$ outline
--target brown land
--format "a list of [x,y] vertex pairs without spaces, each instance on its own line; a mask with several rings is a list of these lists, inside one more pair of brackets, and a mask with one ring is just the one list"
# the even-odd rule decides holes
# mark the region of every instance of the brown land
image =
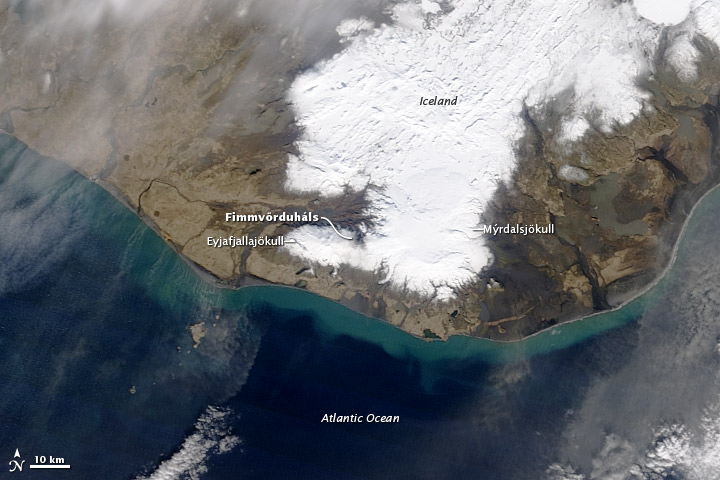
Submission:
[[[717,147],[720,64],[715,46],[698,41],[704,56],[696,82],[683,83],[658,61],[656,76],[647,83],[653,106],[631,123],[608,132],[593,130],[571,148],[557,141],[558,118],[551,104],[543,111],[525,111],[526,134],[518,149],[519,166],[512,181],[500,188],[484,221],[489,224],[555,224],[555,235],[502,235],[488,238],[496,260],[476,281],[457,289],[456,300],[441,303],[380,282],[383,273],[312,265],[277,248],[208,248],[207,236],[277,236],[289,232],[297,224],[225,222],[225,212],[251,213],[314,212],[353,230],[361,224],[371,228],[374,219],[366,214],[364,192],[350,192],[339,198],[292,194],[283,189],[288,153],[294,153],[293,111],[283,94],[297,73],[340,47],[335,35],[274,26],[253,15],[242,21],[208,0],[179,8],[177,2],[167,2],[158,15],[121,28],[109,18],[91,30],[42,29],[43,11],[22,15],[8,7],[0,12],[0,43],[3,47],[3,68],[0,72],[0,127],[42,154],[62,160],[115,195],[159,233],[183,257],[224,284],[236,287],[258,280],[304,288],[391,323],[412,334],[427,337],[463,334],[507,340],[520,338],[547,327],[617,305],[652,281],[666,263],[689,206],[718,181],[717,167],[711,160]],[[354,14],[378,15],[375,4],[359,2]]]

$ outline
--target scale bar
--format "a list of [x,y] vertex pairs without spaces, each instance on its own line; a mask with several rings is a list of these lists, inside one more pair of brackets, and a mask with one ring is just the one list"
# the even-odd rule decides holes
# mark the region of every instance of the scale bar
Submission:
[[70,469],[71,467],[70,465],[66,464],[33,464],[29,465],[30,470],[31,469]]

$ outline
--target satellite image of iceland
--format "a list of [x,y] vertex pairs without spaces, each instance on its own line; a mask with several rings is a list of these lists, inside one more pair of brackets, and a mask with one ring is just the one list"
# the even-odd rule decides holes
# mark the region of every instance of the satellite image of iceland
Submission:
[[0,0],[0,478],[38,480],[431,480],[720,480],[720,0]]

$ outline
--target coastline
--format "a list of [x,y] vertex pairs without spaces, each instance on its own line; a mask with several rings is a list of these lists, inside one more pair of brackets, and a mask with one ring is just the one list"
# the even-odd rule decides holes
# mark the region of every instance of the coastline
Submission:
[[[209,31],[204,16],[183,15],[183,9],[168,4],[157,31],[203,31],[203,42],[184,35],[172,36],[137,53],[111,47],[133,41],[143,45],[148,25],[117,21],[122,28],[107,28],[113,39],[84,60],[58,53],[76,51],[68,37],[53,41],[25,36],[30,27],[43,27],[44,19],[8,15],[4,37],[49,52],[45,63],[30,48],[13,51],[6,60],[24,72],[7,90],[0,126],[30,149],[66,164],[104,189],[141,219],[210,285],[233,291],[249,285],[277,285],[309,291],[367,317],[381,320],[421,340],[467,337],[512,343],[561,325],[615,310],[645,292],[664,276],[689,211],[720,176],[709,158],[718,145],[716,84],[720,69],[713,45],[697,45],[698,62],[704,66],[692,81],[680,78],[660,54],[670,45],[656,38],[637,56],[653,66],[653,76],[640,75],[635,83],[650,107],[607,130],[583,127],[583,137],[563,138],[565,103],[539,98],[516,105],[511,117],[517,136],[492,135],[510,142],[511,177],[477,189],[494,168],[463,155],[449,155],[444,137],[419,136],[442,146],[437,164],[420,159],[412,168],[417,173],[442,165],[442,157],[456,159],[462,167],[443,190],[466,186],[461,196],[470,202],[436,203],[438,186],[424,190],[418,202],[434,209],[417,217],[419,228],[433,226],[433,242],[397,235],[378,223],[394,218],[373,207],[373,195],[360,188],[336,188],[337,195],[322,194],[313,175],[299,176],[304,188],[288,189],[291,170],[307,155],[302,142],[311,125],[321,126],[333,120],[312,115],[314,100],[301,109],[299,90],[321,77],[307,77],[307,65],[327,70],[336,54],[348,59],[355,47],[308,28],[304,40],[284,43],[282,29],[296,25],[280,17],[276,28],[250,17],[232,21],[219,13]],[[302,246],[281,248],[209,248],[207,238],[283,238],[309,230],[318,233],[293,239]],[[508,232],[486,238],[460,233],[436,220],[453,218],[456,209],[475,226],[475,212],[486,225],[507,225]],[[287,220],[282,213],[313,211],[344,231],[353,231],[354,243],[338,240],[329,228],[315,229],[318,220]],[[348,19],[367,10],[375,28],[388,28],[394,17],[374,4],[362,2]],[[446,96],[483,87],[472,73],[445,92],[418,91],[427,98]],[[263,58],[275,38],[284,46],[259,72],[252,59]],[[549,225],[554,235],[525,235],[521,225]],[[340,157],[350,135],[342,143],[330,137],[319,143]],[[425,121],[429,110],[413,105],[405,115],[413,122]],[[346,152],[358,166],[371,157],[355,155],[370,143],[362,142]],[[45,89],[25,88],[35,73],[50,79]],[[334,93],[321,89],[324,108],[332,104],[345,111]],[[401,250],[370,242],[375,233],[389,237]],[[479,99],[459,94],[456,106],[477,108]],[[127,67],[106,72],[97,69],[106,62]],[[390,112],[405,112],[405,103],[392,101]],[[380,135],[377,143],[385,148],[397,140]],[[263,220],[227,218],[237,212],[240,217],[262,214]],[[488,48],[505,48],[488,35]],[[485,145],[471,134],[466,145]],[[397,211],[406,214],[409,208],[396,201]],[[318,164],[318,169],[331,174],[335,169]],[[407,270],[397,269],[396,261],[406,262]],[[375,185],[393,185],[378,177]],[[631,17],[615,10],[623,22]],[[380,155],[379,171],[387,167]],[[95,101],[108,107],[98,110]]]
[[[90,179],[61,160],[51,159],[61,163],[74,171],[85,180],[98,186],[102,191],[106,192],[129,211],[156,235],[167,246],[204,282],[213,287],[218,288],[229,293],[238,292],[255,287],[270,287],[302,292],[335,304],[371,321],[382,323],[426,344],[450,342],[454,339],[468,339],[472,341],[485,341],[500,345],[521,345],[527,340],[546,335],[551,336],[561,328],[598,317],[606,316],[620,311],[646,294],[654,288],[664,279],[675,263],[680,245],[690,222],[699,207],[703,205],[708,196],[720,189],[720,184],[713,186],[699,197],[685,217],[672,244],[671,254],[666,264],[651,281],[631,294],[619,304],[609,309],[572,318],[520,338],[502,339],[474,336],[462,333],[454,333],[445,338],[436,339],[424,337],[404,329],[388,320],[369,315],[351,304],[329,298],[302,288],[274,283],[246,272],[236,283],[221,280],[211,272],[188,258],[178,248],[145,213],[134,208],[122,192],[113,185],[98,178]],[[34,152],[31,148],[7,132],[2,132],[11,138]]]
[[[332,302],[357,314],[367,319],[383,323],[425,343],[445,343],[454,338],[464,338],[491,342],[502,345],[512,345],[521,344],[525,341],[541,335],[553,335],[552,332],[572,324],[618,312],[647,294],[663,281],[675,264],[680,246],[688,227],[698,208],[702,207],[707,198],[720,190],[720,184],[717,184],[700,196],[685,217],[675,240],[672,245],[671,253],[665,265],[652,281],[640,288],[621,303],[607,310],[592,313],[563,321],[557,324],[530,334],[522,338],[506,340],[473,336],[465,334],[452,334],[446,339],[432,339],[419,336],[402,329],[386,320],[370,316],[338,301],[323,296],[305,289],[292,286],[277,284],[247,273],[238,286],[224,282],[205,269],[190,260],[177,250],[172,243],[166,242],[174,251],[199,277],[213,286],[231,292],[236,292],[257,287],[270,287],[298,291]],[[162,234],[150,221],[141,215],[136,215],[162,239]],[[131,210],[127,202],[121,202]]]
[[[503,346],[516,347],[538,338],[557,336],[559,330],[575,324],[583,323],[621,312],[650,292],[662,282],[671,271],[677,260],[680,247],[691,221],[695,218],[697,210],[703,207],[708,197],[720,191],[720,184],[714,186],[700,196],[684,219],[673,245],[669,259],[664,267],[651,282],[641,288],[621,303],[607,310],[573,318],[521,338],[504,340],[460,334],[454,334],[445,339],[430,339],[415,335],[385,320],[368,315],[340,302],[298,287],[276,284],[252,275],[246,275],[238,285],[224,282],[186,257],[170,242],[164,241],[185,264],[204,282],[229,294],[254,291],[258,287],[298,292],[333,304],[340,308],[346,309],[370,322],[377,322],[425,345],[444,344],[465,340],[475,343],[488,344],[501,347]],[[133,213],[162,240],[162,234],[150,220]],[[132,211],[127,202],[121,201],[122,204]],[[118,195],[112,195],[117,201]]]
[[[516,340],[501,340],[463,335],[453,335],[442,341],[434,341],[415,335],[384,320],[361,313],[349,306],[303,289],[274,284],[257,278],[246,277],[244,285],[232,285],[222,282],[178,252],[148,221],[140,216],[105,188],[60,161],[44,157],[63,165],[75,174],[71,177],[94,185],[89,193],[91,201],[89,215],[99,241],[116,241],[120,248],[141,248],[147,254],[138,256],[131,253],[129,269],[138,286],[145,289],[154,300],[181,312],[187,299],[203,297],[203,304],[212,305],[213,312],[229,311],[239,312],[264,302],[272,309],[288,309],[298,312],[307,311],[324,334],[351,336],[379,346],[395,356],[411,355],[425,362],[438,362],[478,357],[494,363],[502,363],[522,360],[534,355],[562,349],[604,332],[632,321],[644,308],[643,302],[638,300],[651,291],[668,276],[679,257],[681,244],[699,209],[707,206],[708,198],[720,191],[720,186],[713,187],[700,197],[684,220],[672,249],[672,254],[666,266],[651,283],[621,304],[609,310],[575,318]],[[127,245],[126,238],[136,232],[142,235],[141,244]],[[169,284],[165,278],[175,279]],[[174,254],[166,249],[169,245]]]
[[505,340],[487,339],[491,341],[501,343],[516,343],[570,324],[620,311],[631,303],[636,301],[655,288],[659,283],[663,281],[674,265],[677,259],[678,251],[689,224],[694,215],[697,208],[701,206],[708,196],[720,189],[720,184],[717,184],[704,193],[695,203],[687,215],[680,229],[672,248],[670,257],[665,266],[657,276],[649,283],[630,295],[630,297],[619,304],[607,310],[596,312],[591,314],[568,320],[539,331],[533,333],[521,339],[513,340]]
[[[339,307],[347,309],[371,322],[377,322],[426,345],[447,345],[459,340],[499,347],[517,347],[540,338],[556,336],[561,329],[620,313],[639,301],[661,283],[671,271],[677,260],[678,254],[682,241],[691,222],[694,218],[698,208],[702,208],[708,197],[720,191],[720,184],[711,188],[700,197],[686,216],[673,244],[670,257],[664,267],[651,282],[641,288],[621,303],[607,310],[594,313],[567,320],[519,339],[500,340],[463,334],[454,334],[445,339],[431,339],[412,334],[396,326],[385,320],[370,316],[356,310],[349,306],[301,288],[275,284],[259,278],[251,277],[245,285],[237,287],[223,283],[208,272],[201,270],[199,266],[179,255],[204,280],[229,292],[239,292],[259,287],[294,291],[326,301],[331,302]],[[600,328],[603,332],[619,325],[613,325],[605,329]]]

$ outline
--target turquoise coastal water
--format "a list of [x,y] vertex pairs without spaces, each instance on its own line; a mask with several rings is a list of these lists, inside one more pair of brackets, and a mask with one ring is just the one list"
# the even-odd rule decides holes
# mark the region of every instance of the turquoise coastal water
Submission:
[[[107,242],[127,242],[128,250],[136,253],[128,258],[127,268],[136,283],[144,288],[151,297],[170,309],[180,309],[197,302],[233,311],[241,310],[251,305],[264,302],[281,309],[306,310],[313,313],[317,327],[327,335],[336,336],[345,335],[379,345],[388,353],[397,357],[413,356],[424,362],[475,357],[491,363],[513,362],[568,347],[631,321],[642,313],[647,303],[664,294],[666,284],[673,281],[673,269],[650,290],[619,309],[557,326],[517,342],[501,342],[455,335],[447,341],[422,341],[382,321],[361,315],[335,302],[299,289],[277,286],[255,286],[234,290],[213,285],[203,280],[150,229],[135,216],[95,185],[87,184],[88,189],[96,190],[98,201],[92,203],[97,207],[92,218],[97,232]],[[706,196],[696,208],[683,235],[691,235],[708,212],[720,203],[720,190],[715,190]],[[680,242],[676,260],[682,262],[686,255]]]
[[[676,266],[652,290],[620,309],[550,329],[516,343],[503,343],[464,337],[426,343],[384,322],[362,316],[334,302],[298,289],[268,286],[230,290],[205,281],[132,212],[99,187],[52,160],[39,157],[8,137],[0,138],[0,252],[0,344],[6,359],[0,365],[0,414],[7,420],[0,430],[0,445],[25,454],[62,454],[73,461],[73,472],[32,478],[131,478],[152,472],[175,453],[194,458],[197,473],[209,465],[210,474],[187,478],[244,478],[477,478],[478,468],[489,478],[512,478],[513,468],[544,469],[571,411],[576,410],[590,384],[618,370],[639,346],[640,317],[663,319],[656,311],[678,292],[693,261],[697,262],[697,238],[712,238],[713,212],[720,203],[720,192],[709,194],[695,211],[678,250]],[[399,415],[403,423],[392,426],[329,426],[320,422],[325,413]],[[208,336],[194,350],[187,327],[202,320],[208,324]],[[185,441],[205,434],[208,447],[189,452]],[[536,442],[541,433],[554,441]],[[229,456],[222,445],[235,445]]]
[[[299,289],[277,286],[255,286],[234,290],[213,285],[203,280],[150,229],[133,214],[94,184],[87,183],[86,187],[98,198],[91,203],[97,208],[91,217],[98,235],[106,242],[119,242],[135,254],[126,258],[128,270],[137,284],[143,287],[152,298],[170,309],[181,309],[198,302],[229,310],[241,310],[255,303],[264,302],[281,309],[306,310],[313,313],[317,327],[329,336],[345,335],[380,345],[388,353],[397,357],[413,356],[424,362],[475,357],[494,363],[511,362],[569,347],[608,330],[628,323],[640,315],[648,302],[664,294],[667,283],[673,281],[674,267],[650,290],[619,309],[561,325],[516,342],[501,342],[455,335],[447,341],[422,341],[380,320],[366,317],[335,302]],[[684,236],[692,234],[707,213],[720,203],[720,190],[716,189],[708,194],[697,206],[685,229]],[[687,256],[680,241],[676,261],[682,262]]]

